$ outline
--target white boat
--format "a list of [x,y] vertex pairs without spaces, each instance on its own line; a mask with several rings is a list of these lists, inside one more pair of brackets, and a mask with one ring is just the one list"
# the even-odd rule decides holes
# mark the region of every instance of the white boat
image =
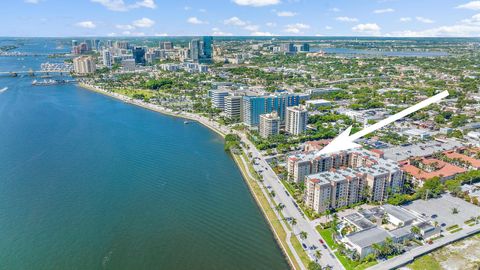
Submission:
[[0,89],[0,93],[2,93],[8,90],[8,87],[3,87],[5,88]]

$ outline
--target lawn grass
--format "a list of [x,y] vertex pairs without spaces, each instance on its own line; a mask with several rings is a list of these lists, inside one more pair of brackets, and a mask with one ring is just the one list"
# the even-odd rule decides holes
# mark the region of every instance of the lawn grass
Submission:
[[455,230],[460,227],[456,224],[454,225],[452,225],[446,228],[447,231],[452,232],[450,231]]
[[[248,176],[247,171],[242,161],[240,156],[233,154],[233,156],[242,173],[242,174],[255,198],[257,202],[265,216],[268,220],[270,225],[275,232],[278,237],[276,237],[281,244],[282,249],[290,259],[294,269],[301,269],[288,245],[286,241],[287,234],[281,224],[282,221],[277,218],[273,209],[271,208],[267,198],[263,193],[257,181]],[[303,250],[300,245],[300,250],[294,246],[299,256]]]
[[334,240],[333,236],[334,232],[331,228],[323,229],[319,226],[316,227],[316,228],[328,246],[333,250],[335,250],[338,246],[338,245]]
[[414,262],[406,266],[412,270],[436,270],[441,269],[439,262],[438,262],[430,255],[426,255],[421,257],[414,260]]
[[366,269],[378,263],[375,261],[367,262],[363,262],[365,263],[353,261],[343,255],[339,252],[338,251],[334,253],[346,270],[361,270]]
[[[301,244],[297,237],[293,235],[290,238],[292,245],[297,251],[298,254],[304,265],[308,266],[311,260],[310,259],[306,252],[301,245]],[[301,251],[301,252],[299,251],[300,249]]]
[[451,229],[450,233],[455,233],[459,231],[463,230],[463,228],[457,228],[452,230]]

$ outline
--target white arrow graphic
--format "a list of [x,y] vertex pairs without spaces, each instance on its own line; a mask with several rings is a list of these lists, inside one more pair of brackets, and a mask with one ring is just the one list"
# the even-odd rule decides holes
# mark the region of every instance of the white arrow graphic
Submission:
[[444,91],[423,101],[398,113],[380,121],[350,136],[352,126],[349,127],[339,135],[331,142],[318,153],[321,154],[326,154],[339,151],[351,149],[351,148],[362,147],[358,144],[354,143],[354,141],[389,124],[390,124],[408,115],[426,107],[434,103],[438,102],[449,95],[448,91]]

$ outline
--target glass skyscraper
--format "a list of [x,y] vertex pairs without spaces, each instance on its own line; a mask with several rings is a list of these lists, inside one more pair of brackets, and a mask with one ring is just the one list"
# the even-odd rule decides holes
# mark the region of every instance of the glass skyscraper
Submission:
[[284,122],[286,113],[286,108],[291,106],[295,106],[299,105],[300,101],[300,96],[295,94],[286,94],[282,93],[268,96],[247,96],[243,97],[243,106],[242,110],[243,116],[243,121],[246,125],[251,126],[257,126],[259,123],[261,113],[262,114],[270,113],[276,111],[279,116],[281,121]]

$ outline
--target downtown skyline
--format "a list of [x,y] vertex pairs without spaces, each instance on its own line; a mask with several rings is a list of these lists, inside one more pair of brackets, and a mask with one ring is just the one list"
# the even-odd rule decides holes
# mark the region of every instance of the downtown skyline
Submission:
[[115,0],[77,0],[74,5],[57,0],[7,0],[4,6],[4,15],[0,20],[5,25],[11,25],[15,27],[3,27],[0,31],[0,36],[49,36],[53,37],[86,36],[134,37],[143,36],[191,36],[195,35],[234,36],[376,36],[399,37],[480,37],[480,1],[456,0],[449,1],[375,0],[362,0],[358,1],[346,0],[337,1],[327,0],[322,1],[296,0],[227,0],[205,1]]

